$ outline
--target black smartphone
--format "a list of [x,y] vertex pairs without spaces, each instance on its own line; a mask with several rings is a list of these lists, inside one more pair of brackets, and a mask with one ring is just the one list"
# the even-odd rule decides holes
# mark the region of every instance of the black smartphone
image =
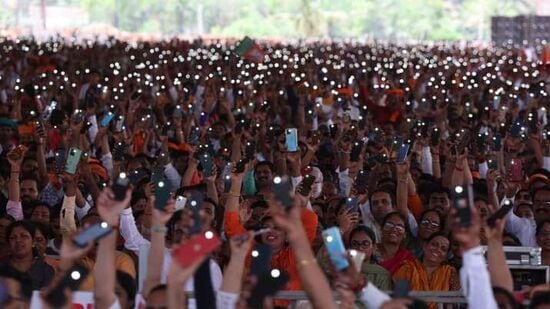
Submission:
[[487,135],[482,133],[478,133],[476,140],[476,146],[479,152],[482,153],[484,152],[485,148],[486,139]]
[[491,170],[497,170],[498,168],[497,160],[493,159],[488,159],[487,161],[488,169]]
[[458,216],[462,227],[471,227],[472,223],[471,207],[473,207],[473,190],[470,184],[463,186],[458,186],[454,187],[451,193],[452,197],[453,206],[457,211]]
[[308,174],[306,175],[305,175],[301,183],[298,188],[300,188],[296,191],[301,195],[304,196],[308,196],[310,193],[313,185],[315,181],[315,176]]
[[399,280],[394,283],[394,288],[392,297],[395,298],[407,298],[409,297],[410,287],[410,282],[407,280],[401,279],[403,280]]
[[68,288],[72,291],[75,291],[79,289],[80,285],[88,276],[90,271],[84,266],[80,264],[76,264],[68,271],[67,271],[63,277],[56,286],[55,288],[51,289],[49,293],[45,294],[44,297],[47,303],[54,308],[62,308],[66,304],[68,300],[65,296],[65,289]]
[[112,232],[112,228],[108,226],[107,222],[101,222],[90,226],[82,231],[73,238],[73,243],[78,247],[83,248],[87,247],[88,243],[96,241],[108,235]]
[[249,308],[262,308],[264,300],[267,296],[271,296],[275,294],[280,290],[288,283],[289,279],[288,274],[284,271],[277,269],[272,269],[272,270],[260,278],[259,277],[257,283],[254,287],[251,292],[251,294],[247,301]]
[[61,148],[57,150],[56,150],[54,155],[55,157],[55,164],[57,172],[62,173],[65,169],[66,157],[66,153],[65,149]]
[[433,129],[431,133],[431,137],[430,142],[432,146],[437,146],[439,144],[440,138],[440,131],[437,127]]
[[272,250],[270,246],[263,244],[259,243],[254,246],[254,248],[251,252],[250,274],[256,276],[258,279],[270,271],[271,262]]
[[353,162],[358,162],[360,158],[361,151],[363,147],[364,143],[362,140],[358,140],[353,144],[350,155],[350,161]]
[[246,141],[245,152],[245,159],[249,160],[249,161],[254,159],[255,154],[256,150],[256,142],[254,141],[248,141],[247,143]]
[[189,234],[195,234],[200,232],[202,227],[202,220],[200,214],[200,210],[202,209],[204,201],[204,193],[199,190],[192,190],[189,194],[186,207],[188,207],[192,210],[193,218],[193,225],[189,229]]
[[345,200],[345,208],[350,212],[356,213],[359,212],[359,208],[358,201],[356,197],[347,197]]
[[292,193],[293,189],[292,183],[289,178],[285,176],[281,177],[282,176],[276,176],[273,180],[273,190],[276,197],[286,208],[291,208],[294,204]]
[[200,154],[199,158],[200,164],[202,168],[203,176],[206,177],[212,176],[213,172],[213,164],[212,157],[211,155],[207,153],[202,153],[204,154]]
[[155,186],[155,203],[154,207],[160,210],[164,210],[168,201],[170,198],[171,185],[169,180],[164,178],[156,182],[154,182]]
[[497,220],[502,219],[512,210],[514,205],[510,200],[506,199],[504,202],[503,206],[501,207],[487,219],[487,223],[489,227],[494,228]]
[[248,160],[244,159],[242,159],[238,161],[235,167],[235,173],[240,173],[244,172],[246,165],[248,162]]
[[338,130],[338,125],[336,124],[331,124],[329,127],[330,132],[330,136],[331,138],[335,138],[337,136]]
[[121,172],[113,183],[111,188],[114,194],[114,196],[115,200],[120,201],[124,200],[129,186],[130,181],[128,176],[125,172]]
[[522,128],[522,121],[520,120],[516,120],[510,129],[510,133],[512,137],[516,137],[516,138],[521,136]]
[[123,161],[124,159],[125,148],[126,146],[124,142],[116,142],[113,148],[113,160],[116,161]]
[[85,134],[89,129],[92,125],[93,124],[89,121],[86,121],[82,126],[80,132],[80,134]]
[[192,127],[190,133],[189,132],[188,144],[192,145],[196,145],[199,143],[200,133],[200,128],[198,127]]
[[500,150],[502,147],[502,136],[500,133],[496,133],[493,137],[493,151],[500,151]]
[[355,182],[355,184],[356,190],[358,194],[363,194],[367,192],[368,188],[368,176],[369,178],[368,172],[364,170],[360,170],[357,175]]

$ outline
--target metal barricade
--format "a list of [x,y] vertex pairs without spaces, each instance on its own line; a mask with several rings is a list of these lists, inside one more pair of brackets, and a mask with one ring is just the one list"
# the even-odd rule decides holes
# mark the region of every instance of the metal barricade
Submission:
[[[445,292],[435,291],[411,291],[409,295],[413,298],[419,299],[428,303],[437,303],[439,308],[444,308],[448,304],[467,304],[466,300],[461,291],[456,291]],[[298,308],[298,303],[303,301],[307,302],[308,299],[306,293],[302,291],[284,291],[279,293],[273,298],[278,299],[283,299],[291,301],[291,308]],[[337,300],[339,299],[339,294],[333,291],[334,298]],[[385,291],[389,294],[392,292]],[[300,307],[300,309],[308,307]],[[310,308],[313,308],[311,306],[307,306]]]

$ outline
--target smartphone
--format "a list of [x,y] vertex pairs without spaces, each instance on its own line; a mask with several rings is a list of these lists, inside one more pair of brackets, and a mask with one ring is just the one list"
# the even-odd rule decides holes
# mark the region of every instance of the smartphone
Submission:
[[184,209],[187,203],[187,199],[185,196],[179,195],[178,195],[175,200],[175,211],[178,211]]
[[53,100],[52,100],[49,105],[46,106],[42,114],[42,118],[44,121],[48,121],[50,118],[52,114],[53,110],[55,110],[57,106],[57,102]]
[[114,196],[115,200],[120,201],[124,200],[129,186],[130,180],[127,174],[123,172],[121,172],[118,176],[113,183],[111,188],[114,194]]
[[410,286],[410,282],[407,280],[401,279],[403,280],[399,280],[394,283],[394,288],[392,297],[395,298],[408,298],[409,296]]
[[200,133],[200,128],[198,127],[192,127],[191,130],[190,134],[189,132],[188,144],[192,145],[196,145],[199,143]]
[[65,296],[65,289],[68,288],[72,291],[75,291],[79,289],[80,285],[88,276],[90,271],[85,267],[81,264],[76,264],[68,271],[67,271],[63,277],[56,286],[55,288],[51,289],[49,293],[44,295],[44,297],[47,303],[54,308],[62,308],[66,304],[68,300]]
[[509,177],[511,181],[517,182],[521,182],[523,179],[523,167],[522,160],[517,158],[511,160],[510,165],[508,169],[508,177]]
[[248,308],[262,308],[263,306],[264,300],[267,296],[271,296],[276,294],[280,290],[288,283],[289,279],[289,275],[284,271],[277,269],[272,269],[272,270],[260,278],[259,278],[257,283],[252,290],[250,296],[247,300]]
[[290,128],[285,130],[285,140],[286,150],[289,152],[294,152],[298,151],[298,140],[297,129],[295,128]]
[[364,170],[360,170],[357,175],[355,182],[355,184],[356,190],[358,194],[363,194],[367,192],[368,188],[368,176],[369,178],[368,172]]
[[347,197],[345,200],[345,208],[350,212],[356,213],[359,212],[359,208],[358,201],[356,197]]
[[116,161],[123,161],[124,159],[125,147],[125,143],[123,142],[116,142],[113,148],[113,160]]
[[500,150],[502,147],[502,136],[500,133],[496,133],[493,137],[492,139],[493,141],[493,151],[500,151]]
[[[338,126],[336,124],[332,124],[329,126],[330,136],[331,138],[335,138],[338,132]],[[370,140],[370,137],[369,138]]]
[[35,122],[36,126],[35,129],[38,133],[41,138],[46,138],[46,133],[44,125],[42,119],[41,121],[40,119]]
[[118,115],[115,124],[115,131],[118,132],[122,132],[124,128],[124,116],[122,115]]
[[521,136],[522,128],[522,121],[520,120],[516,120],[510,129],[510,133],[512,137],[516,137],[516,138]]
[[73,242],[77,247],[82,248],[87,247],[88,243],[96,241],[110,234],[112,230],[106,222],[101,222],[90,226],[85,229],[78,234],[73,238]]
[[153,183],[157,183],[165,178],[164,172],[164,168],[161,166],[154,166],[153,168],[152,166],[151,177],[151,182]]
[[259,280],[262,276],[270,271],[271,265],[272,250],[270,246],[263,244],[257,243],[251,253],[250,274],[256,276]]
[[166,204],[170,198],[171,185],[169,180],[167,179],[162,179],[160,181],[156,182],[155,183],[155,203],[154,207],[160,210],[164,210],[166,206]]
[[206,232],[195,235],[190,239],[173,251],[173,255],[174,259],[178,261],[183,268],[187,268],[198,259],[213,252],[215,250],[221,245],[221,241],[218,236],[214,233],[210,231],[206,231]]
[[245,158],[248,160],[253,160],[255,155],[256,149],[256,142],[254,141],[249,141],[246,143],[245,150]]
[[199,121],[199,125],[201,126],[205,126],[207,124],[209,115],[205,112],[201,112],[200,114]]
[[244,172],[246,165],[248,162],[248,160],[244,159],[242,159],[238,161],[235,167],[235,173],[240,173]]
[[476,145],[479,152],[483,153],[485,149],[485,144],[487,135],[482,133],[478,133],[476,140]]
[[497,160],[493,159],[489,159],[487,162],[488,166],[488,169],[491,170],[497,170],[498,168]]
[[358,162],[360,157],[361,151],[363,147],[364,143],[362,140],[358,140],[360,141],[356,141],[352,147],[350,155],[350,161],[353,162]]
[[109,112],[101,119],[100,124],[103,127],[107,127],[109,124],[113,119],[115,115],[111,112]]
[[131,184],[136,185],[142,180],[149,177],[149,173],[148,170],[142,167],[138,168],[139,169],[134,170],[127,175]]
[[471,207],[473,207],[473,190],[470,184],[466,186],[458,186],[454,187],[451,193],[453,206],[457,211],[458,216],[462,227],[471,227],[472,223]]
[[332,227],[327,229],[322,232],[323,240],[331,262],[338,272],[345,269],[350,265],[346,257],[346,252],[345,248],[339,229],[336,227]]
[[506,199],[504,202],[503,206],[501,207],[487,219],[487,223],[489,227],[494,228],[497,220],[502,219],[512,210],[514,205],[510,200]]
[[74,175],[76,172],[78,164],[80,160],[82,154],[81,150],[77,148],[71,147],[68,154],[65,165],[65,171],[69,174]]
[[80,134],[85,134],[89,129],[92,125],[93,124],[89,121],[86,121],[82,126],[80,132]]
[[200,232],[202,225],[202,220],[200,215],[200,211],[202,208],[204,201],[204,194],[199,190],[192,190],[188,198],[186,207],[188,207],[192,210],[193,220],[193,226],[189,228],[189,234],[194,234]]
[[294,203],[292,194],[293,188],[292,184],[289,178],[285,176],[281,177],[282,176],[276,176],[273,180],[273,190],[276,197],[283,205],[287,208],[293,207]]
[[300,195],[304,196],[308,196],[310,193],[313,185],[315,181],[315,176],[307,174],[308,175],[305,175],[297,191]]
[[365,253],[363,252],[352,249],[353,250],[349,250],[349,255],[352,257],[353,263],[358,273],[361,270],[363,262],[365,258]]
[[395,161],[399,164],[403,163],[406,161],[410,146],[409,144],[403,143],[400,147],[398,153],[397,160]]
[[431,137],[430,142],[432,146],[437,146],[439,144],[440,138],[440,132],[438,128],[434,128],[431,133]]
[[213,163],[212,158],[208,153],[207,153],[200,154],[199,159],[202,168],[203,176],[206,177],[212,176],[213,170]]
[[62,172],[65,168],[66,158],[66,153],[65,149],[61,148],[57,150],[56,151],[54,155],[55,159],[56,169],[58,172]]

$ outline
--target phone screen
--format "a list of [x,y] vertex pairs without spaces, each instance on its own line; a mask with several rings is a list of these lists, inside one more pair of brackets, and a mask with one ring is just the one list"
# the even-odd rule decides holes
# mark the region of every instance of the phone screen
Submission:
[[72,239],[75,245],[81,248],[85,248],[89,242],[96,241],[105,236],[111,233],[112,229],[108,225],[106,222],[101,222],[93,225],[87,228],[78,234]]
[[286,149],[289,152],[294,152],[298,151],[298,142],[297,129],[295,128],[286,129],[285,139]]
[[348,267],[349,263],[346,257],[346,253],[344,245],[339,229],[336,227],[332,227],[327,229],[322,232],[323,238],[324,243],[330,259],[334,267],[338,270],[342,270]]

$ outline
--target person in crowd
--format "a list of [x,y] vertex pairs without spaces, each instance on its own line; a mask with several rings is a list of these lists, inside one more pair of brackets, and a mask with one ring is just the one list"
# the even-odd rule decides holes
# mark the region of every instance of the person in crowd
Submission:
[[381,266],[388,270],[392,276],[405,262],[414,260],[414,257],[409,250],[403,247],[404,240],[407,236],[408,230],[407,222],[401,214],[396,212],[392,212],[387,214],[382,221],[382,235],[381,240],[375,251],[375,257],[379,264]]
[[450,251],[450,241],[444,234],[436,233],[430,236],[424,244],[423,252],[420,258],[408,261],[400,267],[393,275],[394,282],[401,280],[406,280],[410,282],[411,290],[424,291],[452,291],[460,289],[458,274],[455,268],[446,264],[447,259]]
[[418,237],[409,244],[409,248],[413,254],[417,257],[421,256],[423,252],[424,243],[434,234],[442,232],[444,229],[444,224],[443,219],[440,213],[434,209],[428,209],[421,214],[419,218],[419,226]]
[[42,257],[37,255],[35,251],[35,243],[36,229],[34,225],[26,220],[15,222],[9,225],[6,231],[6,235],[10,250],[10,255],[7,261],[1,264],[0,268],[8,268],[20,273],[25,276],[29,277],[31,281],[33,290],[37,290],[46,286],[54,276],[54,269],[43,261]]
[[[267,244],[274,251],[269,266],[286,271],[290,278],[281,290],[304,291],[315,308],[335,308],[331,286],[341,294],[340,306],[349,307],[360,302],[373,309],[412,304],[413,299],[392,299],[380,290],[389,288],[389,276],[410,279],[414,288],[450,290],[457,286],[456,272],[470,308],[496,308],[496,303],[513,305],[508,298],[514,290],[501,245],[511,243],[542,248],[543,264],[548,264],[545,236],[550,207],[550,153],[548,93],[549,70],[537,55],[525,57],[520,48],[442,45],[426,45],[262,42],[258,45],[267,56],[257,62],[234,53],[234,43],[203,40],[128,43],[113,37],[94,41],[67,40],[60,36],[41,43],[30,37],[0,38],[0,157],[0,282],[9,285],[9,300],[0,300],[1,306],[28,305],[27,288],[42,289],[43,301],[74,263],[83,263],[91,273],[78,290],[93,292],[96,308],[131,308],[137,293],[150,307],[193,308],[197,303],[182,292],[196,292],[198,303],[217,301],[220,307],[247,307],[255,290],[263,286],[247,272],[253,243]],[[345,247],[366,254],[360,270],[329,271],[330,286],[315,257],[323,251],[321,231],[338,225]],[[208,255],[200,255],[192,265],[182,265],[171,255],[193,237],[198,226],[225,241],[214,254],[224,270]],[[76,233],[104,220],[114,231],[82,251],[69,245]],[[461,226],[453,193],[457,186],[473,186],[472,224]],[[111,189],[122,172],[128,176],[130,190],[123,201],[115,200]],[[493,228],[483,222],[509,200],[515,208]],[[156,203],[159,182],[169,183],[170,198],[162,211]],[[196,212],[191,197],[196,192],[203,194],[202,209]],[[280,178],[291,188],[287,199],[274,181]],[[489,273],[481,253],[480,242],[488,246]],[[289,301],[267,298],[265,305],[288,306]],[[545,305],[544,294],[533,298],[534,307]],[[146,265],[143,279],[136,276],[138,264]],[[303,186],[307,175],[315,176],[310,189]],[[358,210],[346,207],[348,199],[357,200]],[[454,253],[449,261],[458,271],[445,264],[449,250]],[[138,253],[150,247],[147,261]]]
[[353,229],[350,234],[349,248],[364,253],[365,256],[362,264],[360,268],[360,273],[366,276],[367,280],[382,290],[390,290],[392,285],[391,282],[391,278],[387,270],[376,264],[373,255],[374,251],[377,246],[373,231],[368,227],[360,225]]

